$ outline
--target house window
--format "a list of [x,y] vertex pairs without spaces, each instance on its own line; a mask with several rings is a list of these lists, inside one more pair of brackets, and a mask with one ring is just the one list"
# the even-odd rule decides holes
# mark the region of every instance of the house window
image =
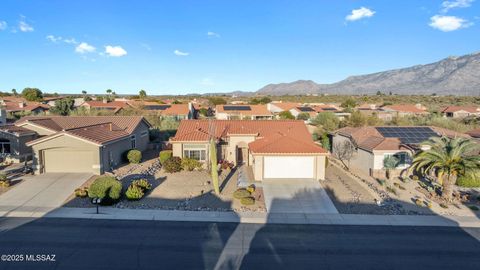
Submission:
[[[398,161],[397,168],[404,168],[410,165],[411,163],[411,158],[409,154],[410,153],[404,152],[399,152],[394,154],[393,154],[393,158],[394,156]],[[392,156],[392,155],[388,155],[388,156]]]
[[141,133],[141,137],[144,137],[148,135],[148,131],[145,131]]
[[11,145],[9,140],[5,139],[0,139],[0,153],[9,153],[7,154],[11,153]]
[[193,159],[201,161],[205,161],[206,159],[206,150],[184,150],[184,157]]
[[132,137],[131,135],[131,148],[134,149],[136,148],[136,138],[134,134]]

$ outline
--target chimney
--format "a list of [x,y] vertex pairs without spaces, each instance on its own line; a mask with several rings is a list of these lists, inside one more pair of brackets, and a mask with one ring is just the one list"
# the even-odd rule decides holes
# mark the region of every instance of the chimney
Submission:
[[24,108],[25,104],[22,100],[20,103],[19,101],[19,108]]
[[112,131],[113,130],[112,123],[109,123],[109,130]]

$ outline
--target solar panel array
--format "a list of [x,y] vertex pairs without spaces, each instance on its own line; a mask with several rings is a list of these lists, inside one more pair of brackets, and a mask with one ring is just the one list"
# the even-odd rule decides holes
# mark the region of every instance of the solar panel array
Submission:
[[145,108],[143,109],[150,110],[165,110],[171,107],[170,105],[147,105],[143,107]]
[[302,112],[311,112],[315,110],[310,107],[298,107],[296,108]]
[[249,106],[223,106],[223,109],[226,111],[250,111],[251,109],[251,107]]
[[323,111],[337,111],[337,109],[335,108],[322,108]]
[[429,127],[376,127],[377,131],[384,137],[389,138],[399,138],[402,143],[409,144],[418,144],[427,140],[432,137],[438,137],[439,135],[433,130]]

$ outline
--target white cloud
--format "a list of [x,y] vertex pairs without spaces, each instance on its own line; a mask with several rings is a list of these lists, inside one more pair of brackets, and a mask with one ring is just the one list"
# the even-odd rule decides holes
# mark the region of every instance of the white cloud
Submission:
[[7,29],[7,22],[4,21],[0,21],[0,31],[4,31],[3,30]]
[[110,56],[113,57],[119,57],[127,55],[127,51],[125,50],[120,46],[112,46],[108,45],[106,46],[105,47],[105,53]]
[[474,24],[465,20],[465,19],[453,16],[434,15],[436,16],[431,17],[430,19],[431,21],[429,25],[433,28],[437,29],[444,32],[448,32],[457,30],[462,28],[466,28]]
[[207,36],[212,37],[219,38],[220,36],[220,34],[213,32],[209,31],[208,33],[207,31]]
[[347,15],[345,19],[348,21],[354,21],[359,20],[363,18],[368,18],[373,16],[376,12],[370,9],[364,7],[360,7],[362,8],[352,10],[351,13],[352,14]]
[[67,38],[63,40],[65,43],[70,44],[78,44],[78,42],[73,38]]
[[34,31],[34,28],[26,22],[25,17],[23,16],[21,16],[21,21],[20,19],[18,27],[21,32],[30,32]]
[[47,38],[45,39],[49,39],[48,40],[55,43],[62,40],[62,37],[59,36],[57,37],[53,35],[49,35],[45,37]]
[[85,42],[81,42],[77,47],[76,45],[75,52],[76,52],[81,54],[94,52],[96,49],[96,48],[92,46]]
[[183,52],[179,50],[175,50],[174,53],[175,55],[180,56],[187,56],[190,54],[187,52]]
[[443,7],[442,12],[446,13],[447,12],[451,9],[460,8],[465,8],[470,7],[474,0],[454,0],[450,1],[443,1],[441,6]]

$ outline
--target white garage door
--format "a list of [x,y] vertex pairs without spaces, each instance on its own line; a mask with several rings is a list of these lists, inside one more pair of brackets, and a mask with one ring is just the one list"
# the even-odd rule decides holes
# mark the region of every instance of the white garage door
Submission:
[[93,153],[90,151],[78,151],[66,149],[54,149],[50,150],[44,150],[44,172],[92,172],[93,158]]
[[264,178],[314,178],[314,157],[306,156],[264,156]]

